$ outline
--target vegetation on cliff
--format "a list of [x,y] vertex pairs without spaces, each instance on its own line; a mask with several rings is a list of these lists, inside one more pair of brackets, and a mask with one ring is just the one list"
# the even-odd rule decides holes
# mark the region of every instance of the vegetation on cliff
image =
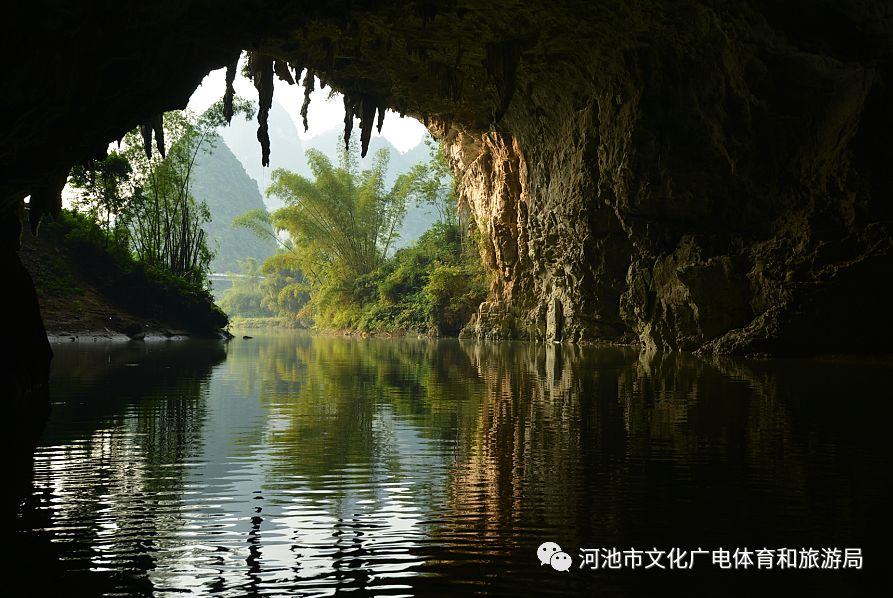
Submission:
[[276,252],[276,244],[271,238],[261,238],[242,228],[236,228],[231,225],[234,218],[248,210],[264,207],[263,199],[256,185],[223,138],[217,140],[215,147],[205,149],[198,154],[192,178],[191,193],[200,202],[204,202],[208,207],[212,219],[203,226],[207,236],[208,245],[214,254],[210,264],[211,273],[240,272],[239,261],[250,258],[260,263]]

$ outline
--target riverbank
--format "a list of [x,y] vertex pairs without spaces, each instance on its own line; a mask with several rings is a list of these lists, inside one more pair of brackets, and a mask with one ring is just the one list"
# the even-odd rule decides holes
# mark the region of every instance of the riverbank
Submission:
[[[139,341],[144,342],[160,342],[185,340],[196,336],[185,331],[171,331],[164,329],[149,329],[135,338],[122,332],[118,332],[108,329],[101,330],[83,330],[72,332],[61,330],[49,330],[46,335],[51,344],[60,344],[76,342],[111,342],[115,343]],[[200,334],[200,338],[208,338],[205,336]]]
[[234,316],[230,318],[230,328],[234,329],[247,330],[279,329],[288,330],[307,330],[302,327],[297,327],[289,324],[286,318],[276,316],[256,317]]
[[[253,317],[233,316],[230,320],[229,329],[238,336],[237,332],[255,332],[269,330],[298,332],[315,336],[328,337],[354,337],[369,338],[373,337],[386,338],[439,338],[443,335],[438,335],[435,331],[423,332],[410,329],[388,330],[362,330],[350,328],[320,328],[314,327],[310,328],[292,325],[286,317]],[[445,338],[455,338],[447,336]]]
[[227,318],[213,303],[209,293],[186,286],[170,276],[166,277],[132,264],[124,264],[95,244],[71,234],[65,223],[57,221],[43,225],[37,238],[25,230],[19,255],[35,284],[45,329],[51,342],[70,342],[74,340],[112,340],[173,339],[189,337],[217,338],[228,324]]

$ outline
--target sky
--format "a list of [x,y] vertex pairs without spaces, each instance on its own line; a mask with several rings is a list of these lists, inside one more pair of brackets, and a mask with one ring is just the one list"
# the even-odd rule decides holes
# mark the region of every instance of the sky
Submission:
[[[275,77],[274,86],[274,99],[285,107],[299,132],[299,137],[306,140],[334,128],[343,128],[344,113],[343,102],[340,94],[331,100],[327,100],[330,89],[319,90],[320,85],[318,80],[309,105],[308,116],[309,129],[305,134],[300,112],[303,101],[303,85],[291,85]],[[420,122],[408,116],[401,118],[399,114],[389,110],[386,115],[381,134],[402,153],[411,149],[419,143],[427,131]],[[209,73],[191,97],[188,108],[197,113],[202,112],[214,102],[222,98],[225,90],[225,68]],[[252,82],[242,76],[239,71],[234,84],[236,94],[257,103],[257,92]],[[373,136],[380,135],[373,128]]]

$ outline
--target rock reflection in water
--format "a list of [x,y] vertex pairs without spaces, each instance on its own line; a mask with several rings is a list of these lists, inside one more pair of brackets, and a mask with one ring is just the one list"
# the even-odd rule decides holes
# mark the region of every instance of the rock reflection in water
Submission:
[[[885,483],[877,475],[891,454],[878,418],[887,408],[878,404],[877,389],[890,386],[890,364],[804,361],[746,361],[716,358],[704,359],[681,353],[642,353],[622,347],[595,348],[521,344],[469,344],[462,345],[485,384],[485,399],[450,482],[449,511],[460,515],[437,527],[436,538],[444,544],[458,544],[472,535],[480,540],[469,552],[481,563],[498,554],[504,577],[491,579],[486,586],[490,593],[511,593],[505,575],[515,584],[543,584],[542,572],[531,571],[531,558],[540,541],[556,541],[574,556],[581,547],[735,548],[859,546],[877,559],[881,548],[874,530],[878,521],[887,521]],[[736,580],[735,592],[796,587],[826,591],[837,587],[844,594],[880,583],[877,577],[830,575],[769,578],[753,572]],[[678,584],[691,592],[690,579],[678,576],[667,579],[593,573],[584,581],[579,577],[559,587],[595,585],[601,591],[625,591]],[[469,573],[457,560],[455,576]]]

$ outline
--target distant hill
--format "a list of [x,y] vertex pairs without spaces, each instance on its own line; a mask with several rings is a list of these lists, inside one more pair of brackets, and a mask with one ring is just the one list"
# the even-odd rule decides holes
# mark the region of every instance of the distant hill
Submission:
[[[257,123],[236,117],[230,126],[220,129],[220,134],[245,168],[248,174],[256,183],[267,209],[272,211],[283,206],[279,198],[264,196],[272,170],[282,167],[312,179],[312,174],[306,161],[305,153],[306,149],[316,149],[329,156],[334,163],[337,159],[337,150],[342,130],[337,127],[302,142],[288,113],[282,105],[274,101],[269,117],[269,125],[271,142],[270,169],[261,168],[261,150],[256,137]],[[367,156],[360,161],[360,169],[368,168],[376,151],[382,148],[389,149],[390,159],[386,182],[389,187],[400,174],[406,172],[416,164],[429,160],[428,149],[422,142],[403,155],[384,137],[378,136],[371,139]],[[400,238],[396,248],[406,246],[421,236],[435,221],[434,211],[409,204],[400,233]],[[359,136],[359,129],[354,129],[354,134]]]
[[410,167],[418,163],[422,163],[427,162],[430,158],[429,153],[429,149],[424,142],[421,142],[401,155],[400,158],[403,164]]
[[261,162],[261,149],[257,137],[257,124],[256,119],[248,121],[236,115],[229,126],[220,128],[218,132],[247,172],[250,177],[254,180],[265,203],[271,211],[283,206],[278,198],[265,196],[266,188],[269,184],[270,173],[277,168],[282,168],[303,173],[302,168],[307,171],[303,145],[293,122],[282,105],[274,100],[268,119],[268,128],[270,139],[270,168],[263,168]]
[[261,239],[248,230],[230,226],[233,218],[250,210],[265,207],[255,181],[250,177],[224,140],[219,139],[212,151],[202,151],[196,160],[191,181],[191,192],[196,199],[207,203],[213,220],[205,227],[209,238],[209,247],[217,253],[210,266],[214,273],[239,272],[238,261],[251,256],[261,262],[274,253],[276,249],[274,241]]
[[[390,154],[389,166],[386,181],[389,186],[393,184],[399,174],[406,172],[417,163],[428,161],[427,147],[422,142],[405,154],[401,154],[386,138],[378,136],[371,138],[366,158],[360,159],[360,169],[369,168],[376,152],[381,149],[387,149]],[[341,136],[343,132],[341,128],[335,128],[324,132],[312,138],[303,141],[305,150],[315,149],[336,160],[338,146],[342,143]],[[311,174],[304,159],[302,166],[305,170],[297,172],[307,177]],[[354,134],[359,135],[359,131],[355,130]]]

